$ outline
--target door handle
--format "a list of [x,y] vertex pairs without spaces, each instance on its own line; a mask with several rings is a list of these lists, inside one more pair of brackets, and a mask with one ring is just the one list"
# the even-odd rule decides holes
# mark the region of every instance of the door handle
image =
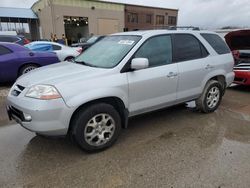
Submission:
[[213,69],[215,67],[209,64],[205,67],[206,70],[211,69]]
[[172,78],[178,76],[178,73],[174,72],[168,72],[170,73],[167,75],[168,78]]

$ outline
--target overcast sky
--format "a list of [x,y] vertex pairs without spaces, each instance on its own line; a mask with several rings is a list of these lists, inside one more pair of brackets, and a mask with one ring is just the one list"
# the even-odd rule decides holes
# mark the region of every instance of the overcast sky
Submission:
[[[111,0],[117,2],[122,2],[135,4],[144,5],[173,8],[179,9],[179,16],[178,25],[190,25],[197,26],[205,28],[217,28],[225,26],[229,26],[250,27],[250,0]],[[24,7],[29,8],[37,0],[0,0],[0,6],[15,7]]]

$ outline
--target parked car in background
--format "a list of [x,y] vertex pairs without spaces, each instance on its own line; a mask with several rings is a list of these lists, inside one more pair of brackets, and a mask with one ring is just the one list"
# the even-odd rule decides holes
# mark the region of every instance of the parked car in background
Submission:
[[[101,150],[111,146],[117,139],[122,128],[126,128],[129,117],[171,106],[181,103],[195,100],[197,108],[204,113],[214,112],[219,106],[226,88],[231,84],[234,78],[233,66],[234,60],[230,50],[224,41],[215,33],[203,31],[181,31],[153,30],[113,34],[104,38],[72,61],[49,66],[23,76],[14,84],[7,98],[7,110],[10,117],[29,130],[41,135],[58,136],[69,134],[78,144],[83,149],[89,151]],[[15,94],[16,87],[23,87],[21,93]]]
[[53,64],[59,62],[59,60],[54,52],[34,52],[20,45],[12,43],[8,43],[0,42],[0,81],[1,83],[6,82],[10,82],[14,81],[20,76],[34,69],[47,65]]
[[69,47],[65,45],[54,42],[44,41],[34,41],[36,42],[32,42],[24,46],[33,51],[40,51],[55,52],[57,55],[60,61],[64,61],[69,60],[81,54],[82,50],[82,48],[80,47]]
[[235,78],[234,83],[242,85],[250,85],[250,30],[237,30],[239,31],[235,31],[228,33],[225,37],[226,41],[232,52],[234,56],[235,62],[234,70],[235,74]]
[[25,45],[31,42],[23,36],[19,35],[0,35],[0,42],[7,42],[16,43],[21,45]]
[[94,44],[103,39],[105,36],[92,36],[92,37],[87,40],[88,41],[81,43],[83,42],[77,43],[75,43],[70,46],[74,47],[81,47],[82,49],[82,51],[84,51]]

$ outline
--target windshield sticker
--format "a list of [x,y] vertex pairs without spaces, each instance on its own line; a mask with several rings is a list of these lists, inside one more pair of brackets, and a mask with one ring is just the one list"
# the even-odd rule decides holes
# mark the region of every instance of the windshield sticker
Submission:
[[129,40],[121,40],[117,43],[119,44],[128,45],[133,45],[135,41]]

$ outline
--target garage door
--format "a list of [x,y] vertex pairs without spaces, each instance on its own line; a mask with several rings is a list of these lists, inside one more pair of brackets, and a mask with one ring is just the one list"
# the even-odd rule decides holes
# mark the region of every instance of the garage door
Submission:
[[103,35],[110,34],[114,33],[119,32],[118,27],[119,23],[118,20],[108,19],[98,19],[98,35]]

